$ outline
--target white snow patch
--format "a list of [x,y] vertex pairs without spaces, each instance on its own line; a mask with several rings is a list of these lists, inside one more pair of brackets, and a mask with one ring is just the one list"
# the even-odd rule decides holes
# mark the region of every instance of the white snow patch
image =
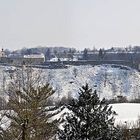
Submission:
[[111,104],[112,108],[112,110],[113,110],[119,115],[115,116],[115,122],[116,124],[125,125],[136,125],[138,120],[138,118],[140,115],[140,104],[136,103],[120,103],[116,104]]

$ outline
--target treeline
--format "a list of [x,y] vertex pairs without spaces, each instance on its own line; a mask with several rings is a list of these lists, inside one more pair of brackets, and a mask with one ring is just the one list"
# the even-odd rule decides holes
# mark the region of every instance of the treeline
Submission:
[[[46,61],[51,59],[52,58],[56,57],[59,58],[66,58],[73,59],[76,55],[79,59],[88,60],[95,60],[99,59],[110,60],[110,57],[114,58],[112,59],[114,60],[118,60],[123,58],[124,59],[136,59],[137,56],[133,56],[135,53],[135,55],[140,52],[140,46],[133,46],[129,45],[128,47],[112,47],[108,49],[100,48],[93,47],[92,49],[88,48],[85,48],[81,51],[80,51],[76,48],[58,47],[44,47],[40,46],[32,48],[23,48],[19,50],[13,51],[11,49],[11,51],[7,49],[5,50],[4,51],[6,55],[13,54],[27,55],[34,54],[43,53],[45,55],[45,59]],[[116,52],[118,55],[113,56]],[[129,54],[130,52],[130,55],[128,56],[124,54]],[[113,52],[113,55],[110,55],[112,54]]]

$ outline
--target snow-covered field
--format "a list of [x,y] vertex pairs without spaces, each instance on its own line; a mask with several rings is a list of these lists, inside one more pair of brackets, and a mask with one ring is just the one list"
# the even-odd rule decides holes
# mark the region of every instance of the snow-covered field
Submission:
[[[131,127],[137,127],[138,123],[138,119],[140,119],[139,116],[140,118],[140,104],[136,103],[119,103],[115,104],[111,104],[108,106],[112,106],[112,110],[113,110],[118,114],[115,117],[115,125],[126,126],[130,128]],[[65,116],[65,113],[72,113],[66,108],[64,108],[60,113],[56,115],[52,118],[53,120],[57,119],[62,118]],[[62,125],[61,128],[63,128]]]
[[[138,119],[140,115],[140,104],[132,103],[119,103],[117,104],[113,104],[109,105],[112,106],[112,110],[113,110],[118,114],[115,117],[115,124],[118,125],[122,126],[127,125],[127,127],[131,128],[132,127],[137,127],[138,121]],[[0,126],[5,129],[7,128],[8,125],[9,127],[10,120],[8,118],[4,117],[3,117],[0,123]],[[56,115],[52,118],[53,120],[58,119],[62,117],[64,117],[64,115],[66,112],[69,113],[71,112],[66,108],[64,108],[60,113]],[[0,115],[0,119],[1,119],[1,115]],[[1,113],[2,112],[1,110],[0,114]]]
[[117,104],[111,104],[112,108],[112,110],[117,111],[115,112],[119,115],[115,116],[115,123],[121,125],[127,125],[129,127],[133,127],[133,125],[137,125],[139,117],[140,117],[140,104],[134,103],[121,103]]

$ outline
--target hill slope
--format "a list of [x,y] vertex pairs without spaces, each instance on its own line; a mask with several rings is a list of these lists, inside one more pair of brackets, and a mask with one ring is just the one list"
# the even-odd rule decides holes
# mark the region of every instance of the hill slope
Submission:
[[96,89],[100,97],[101,98],[105,97],[106,98],[112,98],[119,95],[126,96],[128,99],[133,98],[137,98],[140,94],[140,86],[139,84],[140,80],[140,76],[139,72],[135,70],[128,67],[115,65],[102,65],[98,66],[93,66],[95,67],[89,66],[71,66],[67,68],[69,69],[51,69],[43,70],[42,74],[44,79],[50,83],[54,88],[56,92],[54,97],[58,99],[59,98],[71,96],[76,97],[80,87],[86,83],[88,83],[89,84],[91,88]]

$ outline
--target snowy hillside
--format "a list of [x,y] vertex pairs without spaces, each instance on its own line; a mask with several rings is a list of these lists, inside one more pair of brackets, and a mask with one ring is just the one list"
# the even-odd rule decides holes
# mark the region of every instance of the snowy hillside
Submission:
[[[91,88],[96,89],[98,94],[101,98],[105,97],[106,98],[113,98],[119,95],[121,95],[125,96],[129,99],[138,97],[140,94],[140,83],[139,85],[140,79],[140,73],[137,71],[128,67],[115,65],[101,65],[99,66],[70,66],[66,69],[42,69],[41,75],[44,82],[48,82],[52,85],[56,92],[53,96],[57,100],[63,97],[74,96],[72,97],[77,97],[79,90],[79,88],[86,83],[88,83]],[[0,82],[0,86],[1,88],[5,85],[6,81],[10,80],[10,74],[7,72],[5,72],[5,67],[0,67],[0,76],[1,74]]]
[[101,98],[105,97],[106,98],[112,98],[116,96],[121,95],[126,96],[128,99],[138,97],[140,93],[140,86],[139,84],[140,80],[140,76],[139,72],[135,70],[128,67],[123,66],[111,65],[102,65],[98,66],[71,66],[67,68],[69,69],[50,69],[52,70],[47,69],[43,70],[42,74],[46,81],[47,81],[53,86],[56,91],[55,96],[56,99],[60,98],[64,96],[66,97],[71,96],[76,97],[80,87],[86,83],[88,83],[89,84],[91,88],[96,89],[98,93]]

